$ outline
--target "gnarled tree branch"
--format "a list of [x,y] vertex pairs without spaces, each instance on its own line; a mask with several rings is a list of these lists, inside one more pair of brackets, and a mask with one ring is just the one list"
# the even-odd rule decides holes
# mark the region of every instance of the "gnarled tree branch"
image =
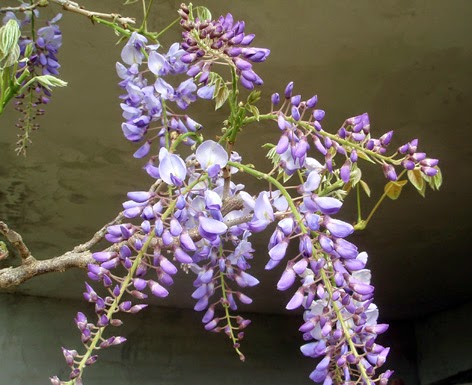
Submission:
[[0,270],[0,288],[7,288],[20,285],[22,283],[36,276],[53,272],[61,272],[73,268],[78,268],[85,269],[89,263],[94,263],[91,252],[89,251],[85,251],[80,253],[68,252],[60,256],[45,260],[37,260],[31,256],[27,258],[23,264],[17,267],[11,267]]
[[62,255],[45,260],[37,260],[30,252],[23,240],[20,234],[10,229],[5,223],[0,221],[0,234],[4,235],[7,240],[19,253],[21,257],[21,265],[17,267],[9,267],[0,270],[0,288],[7,288],[20,285],[22,283],[36,276],[54,272],[61,272],[73,268],[78,268],[85,269],[89,263],[94,263],[90,248],[102,240],[106,232],[107,227],[121,222],[123,218],[122,212],[117,217],[97,231],[91,239],[83,244],[77,246],[72,250]]
[[86,9],[75,2],[66,0],[49,0],[50,2],[55,3],[62,6],[64,10],[72,12],[83,15],[93,20],[94,17],[110,20],[118,23],[122,25],[126,28],[128,24],[135,24],[135,18],[123,17],[119,14],[113,13],[104,13],[86,10]]
[[21,235],[14,231],[9,228],[6,223],[0,221],[0,234],[4,236],[13,247],[18,251],[21,258],[25,260],[31,256],[29,249],[23,241]]
[[89,18],[93,21],[93,18],[99,18],[112,21],[121,25],[125,28],[130,24],[135,24],[136,20],[133,18],[128,17],[124,17],[119,14],[115,13],[106,13],[91,11],[86,9],[82,6],[75,2],[67,0],[39,0],[29,5],[23,5],[15,7],[0,7],[0,13],[5,13],[9,11],[16,12],[22,12],[31,11],[39,7],[45,7],[50,3],[54,3],[60,5],[64,10],[75,13],[85,16]]
[[[4,222],[0,222],[0,234],[4,235],[11,245],[17,249],[22,258],[22,262],[20,266],[14,267],[8,267],[0,270],[0,289],[17,286],[30,279],[36,276],[54,272],[63,272],[72,268],[86,269],[88,264],[97,262],[92,257],[91,248],[103,239],[109,226],[121,223],[124,217],[121,212],[115,219],[105,225],[88,241],[75,247],[74,249],[63,254],[46,260],[38,260],[34,258],[18,233],[10,229]],[[225,199],[221,212],[223,215],[243,207],[243,201],[240,197],[236,196]],[[236,218],[223,222],[229,227],[248,222],[253,218],[251,214]],[[170,245],[164,246],[161,239],[156,238],[152,243],[151,247],[159,246],[163,249],[171,249],[175,246],[179,246],[180,242],[178,237],[174,237],[173,241]],[[199,240],[201,237],[197,228],[193,228],[189,230],[189,235],[195,240]],[[119,250],[120,244],[115,244],[106,250]],[[134,238],[141,235],[135,235],[122,243],[134,242]]]
[[22,5],[14,7],[12,6],[4,7],[0,8],[0,13],[13,12],[22,12],[31,11],[39,7],[42,7],[47,6],[48,3],[43,0],[39,0],[29,5]]

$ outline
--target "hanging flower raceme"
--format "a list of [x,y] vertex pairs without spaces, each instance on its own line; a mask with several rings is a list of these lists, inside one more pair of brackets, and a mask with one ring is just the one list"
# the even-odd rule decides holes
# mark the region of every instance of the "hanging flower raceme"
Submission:
[[[201,125],[186,115],[174,113],[168,107],[168,103],[175,103],[180,109],[184,110],[197,99],[197,87],[191,78],[184,80],[175,88],[163,78],[171,76],[181,74],[187,70],[187,65],[180,60],[184,52],[178,43],[173,43],[166,54],[158,53],[159,45],[149,45],[145,37],[133,32],[127,43],[122,50],[121,57],[124,64],[117,63],[116,67],[118,75],[121,79],[119,86],[126,92],[121,97],[122,101],[121,105],[125,121],[122,125],[122,130],[126,139],[133,142],[144,142],[134,154],[135,158],[142,158],[148,155],[151,150],[151,144],[157,141],[159,147],[164,147],[177,135],[194,132],[200,129]],[[187,137],[182,143],[190,145],[195,143],[194,139]],[[153,162],[151,157],[151,166]]]
[[265,269],[272,269],[286,258],[289,243],[298,240],[298,254],[288,260],[284,271],[277,284],[277,290],[289,290],[299,280],[299,286],[286,306],[288,310],[304,307],[304,323],[300,328],[307,343],[300,348],[305,356],[321,359],[309,378],[318,383],[342,383],[352,381],[368,384],[372,381],[384,383],[392,373],[388,371],[379,376],[376,372],[385,361],[389,349],[375,343],[375,337],[388,329],[386,324],[377,324],[378,309],[373,302],[373,287],[370,283],[370,271],[365,268],[367,261],[367,254],[358,252],[357,247],[346,239],[354,230],[353,226],[343,221],[332,218],[341,208],[342,202],[334,197],[319,195],[324,190],[323,177],[317,170],[306,171],[304,182],[296,188],[303,198],[294,200],[290,210],[278,223],[269,241],[269,260]]
[[[60,66],[57,56],[59,49],[62,45],[62,34],[57,24],[63,15],[57,14],[54,18],[47,22],[45,26],[40,28],[36,31],[33,30],[33,36],[22,35],[19,39],[20,56],[18,60],[18,67],[17,78],[21,77],[23,73],[27,70],[29,74],[23,81],[24,86],[33,76],[47,75],[58,75]],[[44,115],[45,111],[41,106],[49,103],[51,95],[50,88],[38,82],[34,82],[29,86],[24,89],[22,94],[17,95],[16,108],[22,115],[16,126],[21,130],[17,144],[16,152],[25,154],[28,146],[31,142],[30,135],[33,131],[39,129],[39,125],[36,119],[39,116]],[[34,11],[25,13],[23,20],[19,20],[13,12],[7,12],[3,20],[4,25],[10,20],[15,20],[21,28],[30,33],[32,21],[39,18],[39,12],[36,8]]]
[[199,83],[207,84],[212,65],[220,60],[231,63],[240,77],[241,84],[246,88],[252,90],[255,85],[263,85],[263,80],[252,70],[252,63],[264,62],[270,54],[270,49],[251,47],[255,34],[244,34],[245,23],[241,21],[234,21],[233,17],[229,12],[226,16],[222,16],[216,20],[200,20],[198,17],[194,18],[187,6],[182,3],[179,13],[181,17],[181,24],[184,30],[182,47],[186,52],[182,57],[182,61],[192,65],[186,73],[190,76],[198,76]]

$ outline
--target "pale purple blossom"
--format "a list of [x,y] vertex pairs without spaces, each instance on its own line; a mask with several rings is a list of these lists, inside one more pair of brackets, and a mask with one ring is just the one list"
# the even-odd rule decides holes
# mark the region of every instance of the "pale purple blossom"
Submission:
[[180,186],[186,177],[187,173],[187,169],[183,160],[177,155],[169,153],[165,148],[161,148],[159,155],[159,171],[160,177],[163,181],[169,185],[174,186]]

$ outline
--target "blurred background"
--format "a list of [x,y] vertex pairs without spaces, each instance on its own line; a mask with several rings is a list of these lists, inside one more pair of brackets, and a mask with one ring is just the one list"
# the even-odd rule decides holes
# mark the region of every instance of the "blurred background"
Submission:
[[[256,33],[253,45],[271,49],[269,60],[254,67],[265,83],[259,110],[268,111],[271,92],[282,92],[289,80],[295,82],[295,93],[308,98],[317,93],[320,107],[326,111],[323,128],[335,132],[346,118],[368,111],[374,137],[394,129],[392,148],[419,137],[420,150],[439,160],[445,181],[439,192],[428,190],[424,199],[409,185],[397,201],[386,201],[365,230],[349,238],[368,254],[382,320],[392,325],[383,342],[392,346],[391,358],[386,367],[396,369],[396,380],[411,385],[472,383],[472,337],[468,331],[472,314],[471,268],[468,240],[470,236],[470,143],[472,91],[472,53],[471,28],[472,2],[465,0],[442,1],[438,0],[330,1],[307,0],[237,1],[202,0],[195,4],[209,7],[214,17],[231,12],[236,20],[245,20],[247,33]],[[122,138],[118,81],[114,68],[122,50],[113,31],[76,14],[62,12],[63,46],[59,52],[61,78],[69,83],[68,88],[56,90],[25,158],[15,156],[17,112],[11,107],[0,119],[0,219],[21,234],[35,257],[44,260],[60,254],[91,238],[95,231],[117,215],[127,191],[147,189],[152,180],[139,170],[143,162],[131,157],[137,146]],[[129,343],[103,353],[103,361],[86,373],[86,385],[131,384],[311,384],[308,375],[316,363],[300,354],[300,315],[289,314],[284,307],[293,292],[276,293],[275,285],[284,266],[269,273],[263,269],[267,259],[267,237],[260,236],[254,244],[257,251],[253,270],[262,283],[249,292],[255,303],[246,309],[253,320],[242,346],[248,361],[242,365],[224,337],[203,332],[199,314],[192,312],[192,276],[180,275],[168,298],[155,302],[156,307],[128,320],[123,332]],[[92,311],[81,298],[86,274],[78,270],[38,277],[0,295],[0,385],[46,384],[48,376],[65,372],[60,346],[79,347],[79,337],[72,320],[77,311]],[[277,125],[263,124],[246,127],[236,149],[246,162],[269,170],[262,144],[277,141]],[[201,102],[188,113],[203,125],[208,136],[218,134],[226,110],[215,112],[211,104]],[[161,29],[175,19],[180,1],[154,1],[150,28]],[[118,0],[83,0],[80,4],[91,10],[141,17],[139,6],[124,6]],[[367,167],[364,175],[372,190],[373,200],[363,203],[366,214],[382,193],[386,181],[378,168]],[[348,198],[341,216],[348,221],[355,221],[354,201]],[[166,48],[181,35],[177,27],[160,41]],[[40,12],[46,20],[62,10],[53,4]],[[239,179],[254,194],[261,185],[250,178]],[[5,5],[16,5],[16,1],[4,1]]]

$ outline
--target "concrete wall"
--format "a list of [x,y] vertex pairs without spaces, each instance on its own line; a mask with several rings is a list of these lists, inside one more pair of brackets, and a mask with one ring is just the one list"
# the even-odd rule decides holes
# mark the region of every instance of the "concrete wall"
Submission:
[[472,382],[472,335],[469,330],[472,324],[472,301],[460,307],[442,312],[436,314],[418,321],[416,328],[418,352],[418,374],[422,385],[436,383],[449,377],[456,378],[451,383],[465,383],[459,378],[467,378],[468,382]]
[[[85,385],[181,385],[185,384],[244,385],[285,384],[307,385],[313,384],[307,377],[315,365],[314,361],[301,355],[298,348],[302,342],[301,335],[297,330],[300,324],[299,317],[276,315],[249,315],[253,322],[248,329],[242,348],[247,358],[245,363],[241,363],[224,335],[205,332],[200,321],[200,314],[191,311],[163,308],[151,308],[138,315],[124,319],[126,325],[115,330],[129,340],[124,345],[105,350],[100,354],[99,362],[85,372]],[[84,301],[55,300],[36,297],[2,294],[0,300],[0,385],[34,385],[49,384],[48,377],[56,374],[64,377],[67,373],[60,347],[79,348],[79,333],[72,321],[77,311],[88,308]],[[390,330],[388,344],[392,345],[393,351],[389,366],[396,369],[397,375],[409,385],[417,385],[414,344],[414,330],[410,324],[394,324]]]

